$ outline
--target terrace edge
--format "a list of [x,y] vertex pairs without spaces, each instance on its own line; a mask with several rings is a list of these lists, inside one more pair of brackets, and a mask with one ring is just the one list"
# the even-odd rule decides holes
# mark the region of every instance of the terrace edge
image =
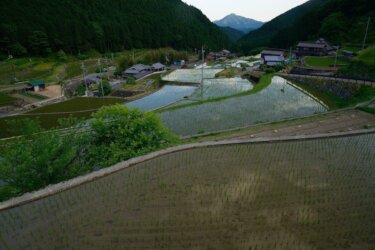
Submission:
[[266,138],[240,139],[233,139],[218,141],[212,141],[189,144],[181,145],[157,151],[119,163],[110,167],[78,177],[72,179],[61,183],[50,185],[40,190],[22,195],[0,203],[0,212],[6,210],[26,204],[76,187],[96,180],[102,178],[144,162],[166,155],[183,151],[201,148],[222,146],[231,145],[251,144],[268,143],[288,142],[310,140],[335,138],[342,137],[357,136],[375,133],[375,129],[365,129],[356,131],[331,133],[329,134],[323,134],[291,136],[285,136],[277,138]]

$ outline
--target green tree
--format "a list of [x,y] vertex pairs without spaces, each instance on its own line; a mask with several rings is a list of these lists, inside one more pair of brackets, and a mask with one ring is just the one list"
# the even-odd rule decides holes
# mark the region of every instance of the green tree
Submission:
[[18,119],[10,120],[6,121],[9,132],[13,135],[19,136],[22,135],[31,135],[42,131],[41,125],[39,119],[35,119],[25,118],[23,119]]
[[17,43],[14,44],[9,47],[10,52],[11,50],[12,55],[17,56],[24,56],[28,53],[27,52],[26,48],[21,45],[21,44],[17,42]]
[[132,85],[136,84],[136,82],[135,78],[131,77],[128,77],[126,80],[126,84]]
[[62,61],[66,61],[67,57],[65,52],[63,50],[59,50],[57,53],[57,55],[58,59]]
[[101,96],[105,96],[110,94],[112,90],[110,83],[106,80],[103,80],[101,84],[99,84],[99,95]]
[[6,196],[19,195],[23,193],[33,191],[44,187],[50,184],[54,184],[85,173],[93,169],[81,160],[86,148],[85,137],[78,133],[67,136],[63,136],[57,131],[44,131],[46,132],[20,138],[3,148],[0,153],[0,178],[6,183],[7,189],[11,193]]
[[340,13],[333,13],[324,19],[321,27],[319,33],[322,37],[324,37],[330,41],[335,42],[340,42],[345,40],[345,35],[347,31],[348,23],[343,13],[339,12]]
[[29,37],[29,47],[32,54],[37,55],[45,55],[47,54],[51,51],[48,39],[48,37],[45,32],[39,31],[34,31]]
[[106,167],[119,162],[150,152],[157,150],[173,143],[176,139],[172,133],[162,125],[159,118],[153,113],[142,112],[137,109],[130,109],[123,105],[113,105],[115,106],[105,107],[94,114],[91,122],[92,130],[90,137],[92,139],[87,160],[92,166],[97,164],[102,167]]

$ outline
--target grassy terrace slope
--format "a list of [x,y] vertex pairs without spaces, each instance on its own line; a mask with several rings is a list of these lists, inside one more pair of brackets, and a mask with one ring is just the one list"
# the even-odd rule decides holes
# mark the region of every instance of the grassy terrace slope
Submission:
[[97,180],[18,207],[0,212],[0,248],[21,249],[38,248],[61,249],[73,248],[82,249],[119,249],[123,248],[132,249],[345,249],[373,249],[375,245],[375,202],[374,191],[375,134],[350,137],[269,143],[217,146],[192,149],[161,156]]

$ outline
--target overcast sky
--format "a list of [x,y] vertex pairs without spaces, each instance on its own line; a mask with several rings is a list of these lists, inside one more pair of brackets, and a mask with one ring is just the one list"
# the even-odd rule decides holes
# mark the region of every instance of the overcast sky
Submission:
[[297,6],[308,1],[306,0],[183,0],[183,1],[200,9],[201,9],[204,14],[213,21],[220,19],[229,14],[233,13],[250,18],[261,21],[268,21],[292,8]]

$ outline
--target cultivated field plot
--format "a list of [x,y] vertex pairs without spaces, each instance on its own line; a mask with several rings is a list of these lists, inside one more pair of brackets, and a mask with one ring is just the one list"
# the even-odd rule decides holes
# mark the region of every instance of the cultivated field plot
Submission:
[[0,249],[11,249],[286,249],[375,249],[375,134],[350,137],[286,142],[233,145],[210,147],[182,151],[157,158],[103,178],[31,203],[0,212]]
[[164,112],[161,115],[164,124],[176,133],[184,136],[191,135],[241,127],[259,123],[277,121],[283,119],[300,117],[328,111],[321,103],[305,93],[287,83],[286,80],[280,77],[274,77],[271,84],[267,88],[256,94],[243,96],[232,98],[217,102],[210,102]]
[[40,122],[42,127],[47,129],[55,127],[59,124],[57,119],[63,118],[74,117],[80,119],[86,119],[90,117],[92,113],[96,111],[102,107],[112,105],[123,102],[123,99],[117,98],[104,98],[82,97],[77,97],[79,98],[74,98],[67,101],[55,104],[48,105],[40,108],[35,109],[25,114],[2,118],[0,118],[0,138],[8,137],[12,135],[9,130],[9,126],[7,122],[11,120],[18,120],[27,118],[32,119],[38,119]]
[[[202,77],[202,70],[200,69],[178,69],[180,70],[176,70],[169,74],[161,78],[163,79],[161,80],[173,82],[194,83],[201,83]],[[203,73],[204,79],[206,79],[215,78],[215,75],[220,72],[224,70],[222,69],[204,69]]]
[[240,78],[225,78],[221,79],[204,79],[203,96],[202,95],[201,87],[197,89],[192,96],[193,99],[206,99],[219,97],[228,96],[232,95],[251,90],[254,86],[248,80]]
[[177,86],[167,85],[163,87],[163,88],[152,94],[143,98],[127,103],[126,105],[133,108],[135,107],[140,109],[149,111],[158,109],[174,103],[185,98],[190,96],[198,88],[193,86]]

